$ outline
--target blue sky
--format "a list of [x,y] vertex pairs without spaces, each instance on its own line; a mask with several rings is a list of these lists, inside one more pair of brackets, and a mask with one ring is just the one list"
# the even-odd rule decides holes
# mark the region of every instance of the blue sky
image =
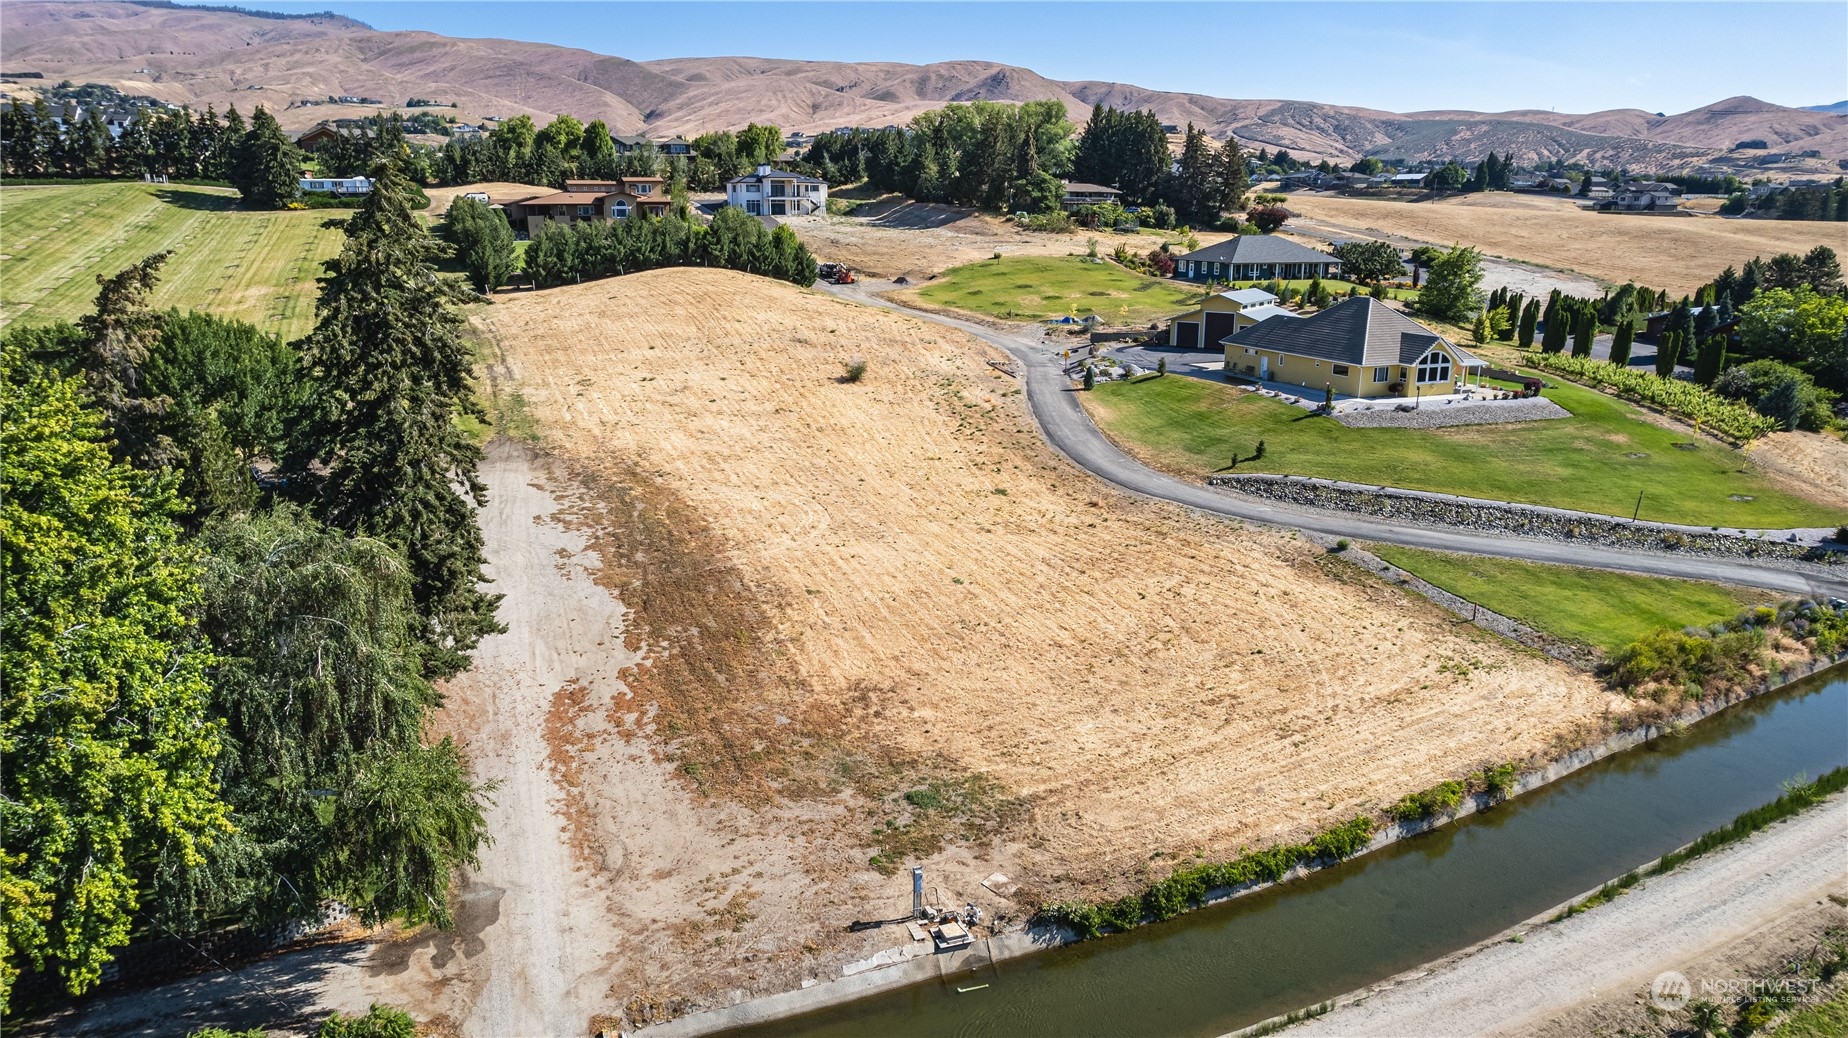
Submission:
[[297,3],[233,0],[250,7],[293,12],[333,9],[385,30],[421,29],[459,37],[499,37],[572,46],[634,59],[736,55],[814,60],[909,62],[980,59],[1024,66],[1056,80],[1095,79],[1236,98],[1289,98],[1403,111],[1440,108],[1596,110],[1631,107],[1674,114],[1740,93],[1795,107],[1848,99],[1848,5],[1837,0],[1811,3],[1339,3],[1335,2],[1193,3],[810,3],[779,0],[745,3],[363,2],[331,0]]

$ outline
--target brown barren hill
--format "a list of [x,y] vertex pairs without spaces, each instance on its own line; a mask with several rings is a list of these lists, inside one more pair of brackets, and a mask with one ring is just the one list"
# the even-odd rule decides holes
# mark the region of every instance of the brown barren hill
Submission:
[[[710,573],[705,602],[681,601],[676,631],[649,628],[650,651],[663,665],[723,641],[752,662],[708,672],[724,689],[646,685],[653,696],[724,697],[723,714],[662,701],[653,715],[680,743],[735,744],[746,725],[754,753],[779,761],[829,739],[931,763],[947,776],[983,773],[1031,807],[1030,820],[1013,824],[999,862],[1056,889],[1143,880],[1152,850],[1218,854],[1319,828],[1486,763],[1544,755],[1608,722],[1612,701],[1587,677],[1473,632],[1404,592],[1377,583],[1290,534],[1244,528],[1112,492],[1052,453],[1040,440],[1016,382],[989,367],[994,351],[957,333],[773,281],[722,271],[680,268],[501,298],[481,319],[500,352],[501,390],[518,390],[546,446],[604,485],[624,526],[683,526],[700,546],[660,575],[663,585]],[[648,626],[650,580],[622,593]],[[790,733],[740,720],[770,709]],[[843,361],[864,359],[864,380],[843,381]],[[733,726],[705,737],[685,725]]]
[[1848,249],[1848,230],[1835,223],[1706,217],[1653,217],[1584,211],[1567,198],[1497,192],[1414,203],[1317,195],[1293,195],[1288,207],[1309,219],[1335,226],[1435,243],[1472,245],[1492,255],[1574,271],[1617,284],[1629,281],[1678,294],[1692,292],[1729,266],[1739,267],[1752,258],[1784,252],[1805,253],[1819,244]]

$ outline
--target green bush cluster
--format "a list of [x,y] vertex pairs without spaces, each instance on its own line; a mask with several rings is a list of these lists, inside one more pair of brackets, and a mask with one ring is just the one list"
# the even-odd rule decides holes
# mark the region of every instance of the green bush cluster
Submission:
[[1295,866],[1320,860],[1340,861],[1366,848],[1374,830],[1371,818],[1359,816],[1317,835],[1308,844],[1286,844],[1244,854],[1232,861],[1181,867],[1140,894],[1105,902],[1073,900],[1041,907],[1039,921],[1067,926],[1084,939],[1094,938],[1110,930],[1127,931],[1146,921],[1164,921],[1203,903],[1211,891],[1279,880]]
[[1389,816],[1400,821],[1413,821],[1425,819],[1456,809],[1461,803],[1465,790],[1464,782],[1452,780],[1406,796],[1385,811]]
[[1780,424],[1744,404],[1727,400],[1706,387],[1586,357],[1578,357],[1563,353],[1523,353],[1523,362],[1531,366],[1561,374],[1587,385],[1610,388],[1621,396],[1658,407],[1732,440],[1745,443],[1776,430]]
[[1650,684],[1678,687],[1697,685],[1703,689],[1716,679],[1741,677],[1749,666],[1758,661],[1764,638],[1763,630],[1754,626],[1715,635],[1707,631],[1659,630],[1620,649],[1610,660],[1610,677],[1613,683],[1628,691]]

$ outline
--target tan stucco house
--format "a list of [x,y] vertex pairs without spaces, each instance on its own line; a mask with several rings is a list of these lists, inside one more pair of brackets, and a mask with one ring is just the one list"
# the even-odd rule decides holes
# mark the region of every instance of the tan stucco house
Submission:
[[1310,317],[1293,320],[1265,320],[1224,339],[1225,373],[1319,390],[1330,388],[1337,394],[1352,397],[1420,397],[1451,393],[1473,373],[1479,383],[1485,362],[1370,296],[1347,298]]
[[544,222],[550,221],[568,224],[590,220],[622,220],[639,213],[657,217],[665,214],[671,206],[664,179],[657,177],[624,177],[611,180],[566,180],[564,191],[503,203],[513,229],[530,235]]
[[1262,289],[1250,288],[1212,293],[1194,310],[1170,319],[1168,345],[1218,349],[1225,338],[1271,317],[1298,318],[1297,314],[1276,305],[1276,296]]

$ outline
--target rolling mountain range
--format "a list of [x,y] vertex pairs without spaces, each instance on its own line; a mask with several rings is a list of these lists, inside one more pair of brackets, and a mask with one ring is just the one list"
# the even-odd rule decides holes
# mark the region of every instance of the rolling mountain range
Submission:
[[1819,151],[1822,160],[1848,159],[1848,113],[1787,108],[1739,96],[1675,116],[1620,109],[1579,115],[1542,111],[1397,113],[1295,100],[1236,100],[1098,81],[1056,81],[1027,69],[975,60],[929,64],[815,62],[737,57],[634,61],[576,49],[518,41],[452,38],[426,32],[382,32],[341,16],[260,16],[234,10],[120,2],[74,3],[19,0],[0,11],[0,72],[42,74],[45,82],[93,81],[193,107],[264,104],[291,130],[326,119],[371,113],[373,106],[318,103],[331,96],[367,97],[398,106],[413,96],[455,103],[458,119],[529,114],[542,121],[560,112],[605,121],[616,133],[686,134],[767,122],[791,131],[897,124],[948,101],[1057,99],[1082,123],[1094,103],[1155,111],[1166,123],[1202,125],[1218,138],[1233,133],[1252,146],[1288,150],[1300,157],[1347,161],[1366,156],[1476,159],[1492,150],[1526,163],[1554,160],[1664,171],[1715,160],[1741,141],[1763,140],[1773,152]]

